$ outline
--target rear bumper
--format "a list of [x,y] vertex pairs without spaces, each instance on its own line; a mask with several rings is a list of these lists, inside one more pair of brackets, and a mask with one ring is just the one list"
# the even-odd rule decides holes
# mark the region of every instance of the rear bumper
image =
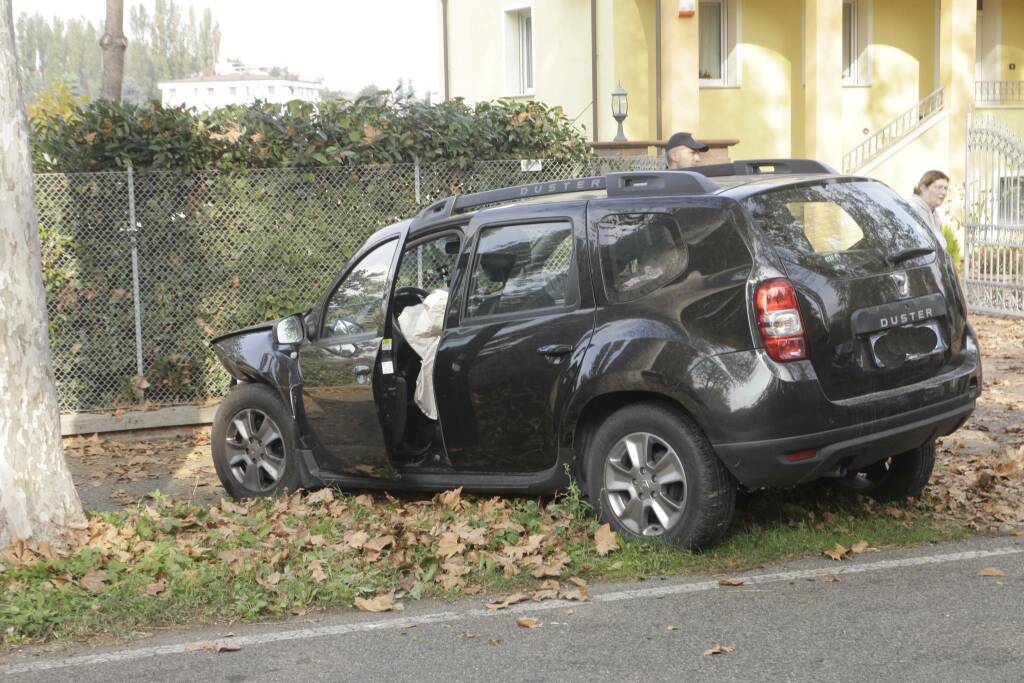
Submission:
[[[841,469],[851,470],[866,466],[881,459],[919,447],[939,437],[955,432],[975,409],[975,399],[959,399],[860,425],[789,438],[715,445],[715,449],[724,462],[733,464],[733,473],[746,487],[783,486],[814,480]],[[788,454],[815,449],[815,457],[795,462],[787,461]]]
[[[739,421],[735,412],[711,417],[718,430],[708,429],[712,443],[721,460],[741,483],[750,488],[790,485],[813,480],[843,469],[857,469],[887,457],[911,450],[958,429],[972,413],[981,392],[982,374],[980,353],[972,329],[962,364],[955,370],[916,385],[842,401],[830,401],[823,395],[811,369],[796,367],[803,364],[779,365],[760,357],[756,364],[762,373],[771,372],[762,397],[775,396],[746,406]],[[814,451],[813,457],[792,462],[787,457],[802,451]]]

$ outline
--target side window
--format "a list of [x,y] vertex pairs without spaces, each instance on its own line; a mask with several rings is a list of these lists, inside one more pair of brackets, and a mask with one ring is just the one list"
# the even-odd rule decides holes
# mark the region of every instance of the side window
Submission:
[[570,278],[573,253],[573,230],[570,222],[553,222],[492,227],[482,229],[473,265],[473,272],[466,311],[466,318],[512,313],[574,304],[576,300],[574,280]]
[[382,307],[389,271],[398,241],[392,240],[377,247],[364,256],[342,281],[329,298],[324,323],[323,338],[378,331],[383,321]]
[[610,214],[598,224],[600,257],[605,286],[609,299],[619,302],[631,301],[653,291],[687,269],[689,253],[679,226],[671,215],[656,213]]
[[456,235],[450,233],[406,249],[403,255],[396,282],[396,287],[417,287],[429,292],[441,288],[447,288],[458,257],[460,241]]

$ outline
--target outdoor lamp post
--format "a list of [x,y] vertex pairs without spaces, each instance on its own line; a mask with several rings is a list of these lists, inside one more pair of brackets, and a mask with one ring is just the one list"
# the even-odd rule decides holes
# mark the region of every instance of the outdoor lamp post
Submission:
[[611,99],[613,118],[618,122],[618,130],[614,141],[626,141],[622,125],[628,113],[628,93],[619,83],[611,94]]

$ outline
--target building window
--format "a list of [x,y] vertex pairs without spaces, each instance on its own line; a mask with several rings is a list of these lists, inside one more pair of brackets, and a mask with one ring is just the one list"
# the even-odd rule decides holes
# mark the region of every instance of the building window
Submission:
[[505,11],[506,84],[511,95],[532,94],[534,88],[533,65],[532,9],[527,7]]
[[176,94],[176,89],[172,88],[168,90],[170,98],[171,97],[174,97]]
[[869,13],[871,4],[869,0],[844,0],[842,20],[842,77],[844,85],[868,85],[870,81],[870,65],[868,52],[870,21]]
[[235,87],[229,87],[229,92],[231,96],[235,96],[237,92],[237,88]]
[[209,87],[208,89],[207,87],[207,95],[209,96],[213,96],[214,94],[214,89],[213,87]]
[[272,95],[275,94],[275,86],[269,86],[268,85],[267,90],[268,95]]
[[699,3],[698,11],[699,33],[699,76],[701,85],[710,87],[735,86],[740,85],[740,68],[738,51],[740,0],[704,0]]

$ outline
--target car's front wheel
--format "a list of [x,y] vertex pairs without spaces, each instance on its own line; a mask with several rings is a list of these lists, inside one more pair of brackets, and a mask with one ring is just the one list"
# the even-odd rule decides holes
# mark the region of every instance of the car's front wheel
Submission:
[[620,409],[602,422],[587,442],[585,484],[589,500],[596,505],[599,516],[625,537],[641,538],[658,537],[684,548],[705,548],[715,545],[725,534],[735,510],[736,482],[718,459],[703,433],[689,417],[662,404],[642,403]]
[[211,438],[213,460],[219,478],[227,492],[234,498],[247,498],[275,495],[285,490],[295,491],[301,483],[297,454],[297,442],[293,420],[277,395],[269,386],[258,384],[242,384],[235,387],[218,408],[214,421]]
[[839,487],[872,497],[880,501],[891,501],[914,497],[920,497],[933,471],[935,460],[935,442],[929,442],[923,446],[883,460],[857,471],[835,480]]

